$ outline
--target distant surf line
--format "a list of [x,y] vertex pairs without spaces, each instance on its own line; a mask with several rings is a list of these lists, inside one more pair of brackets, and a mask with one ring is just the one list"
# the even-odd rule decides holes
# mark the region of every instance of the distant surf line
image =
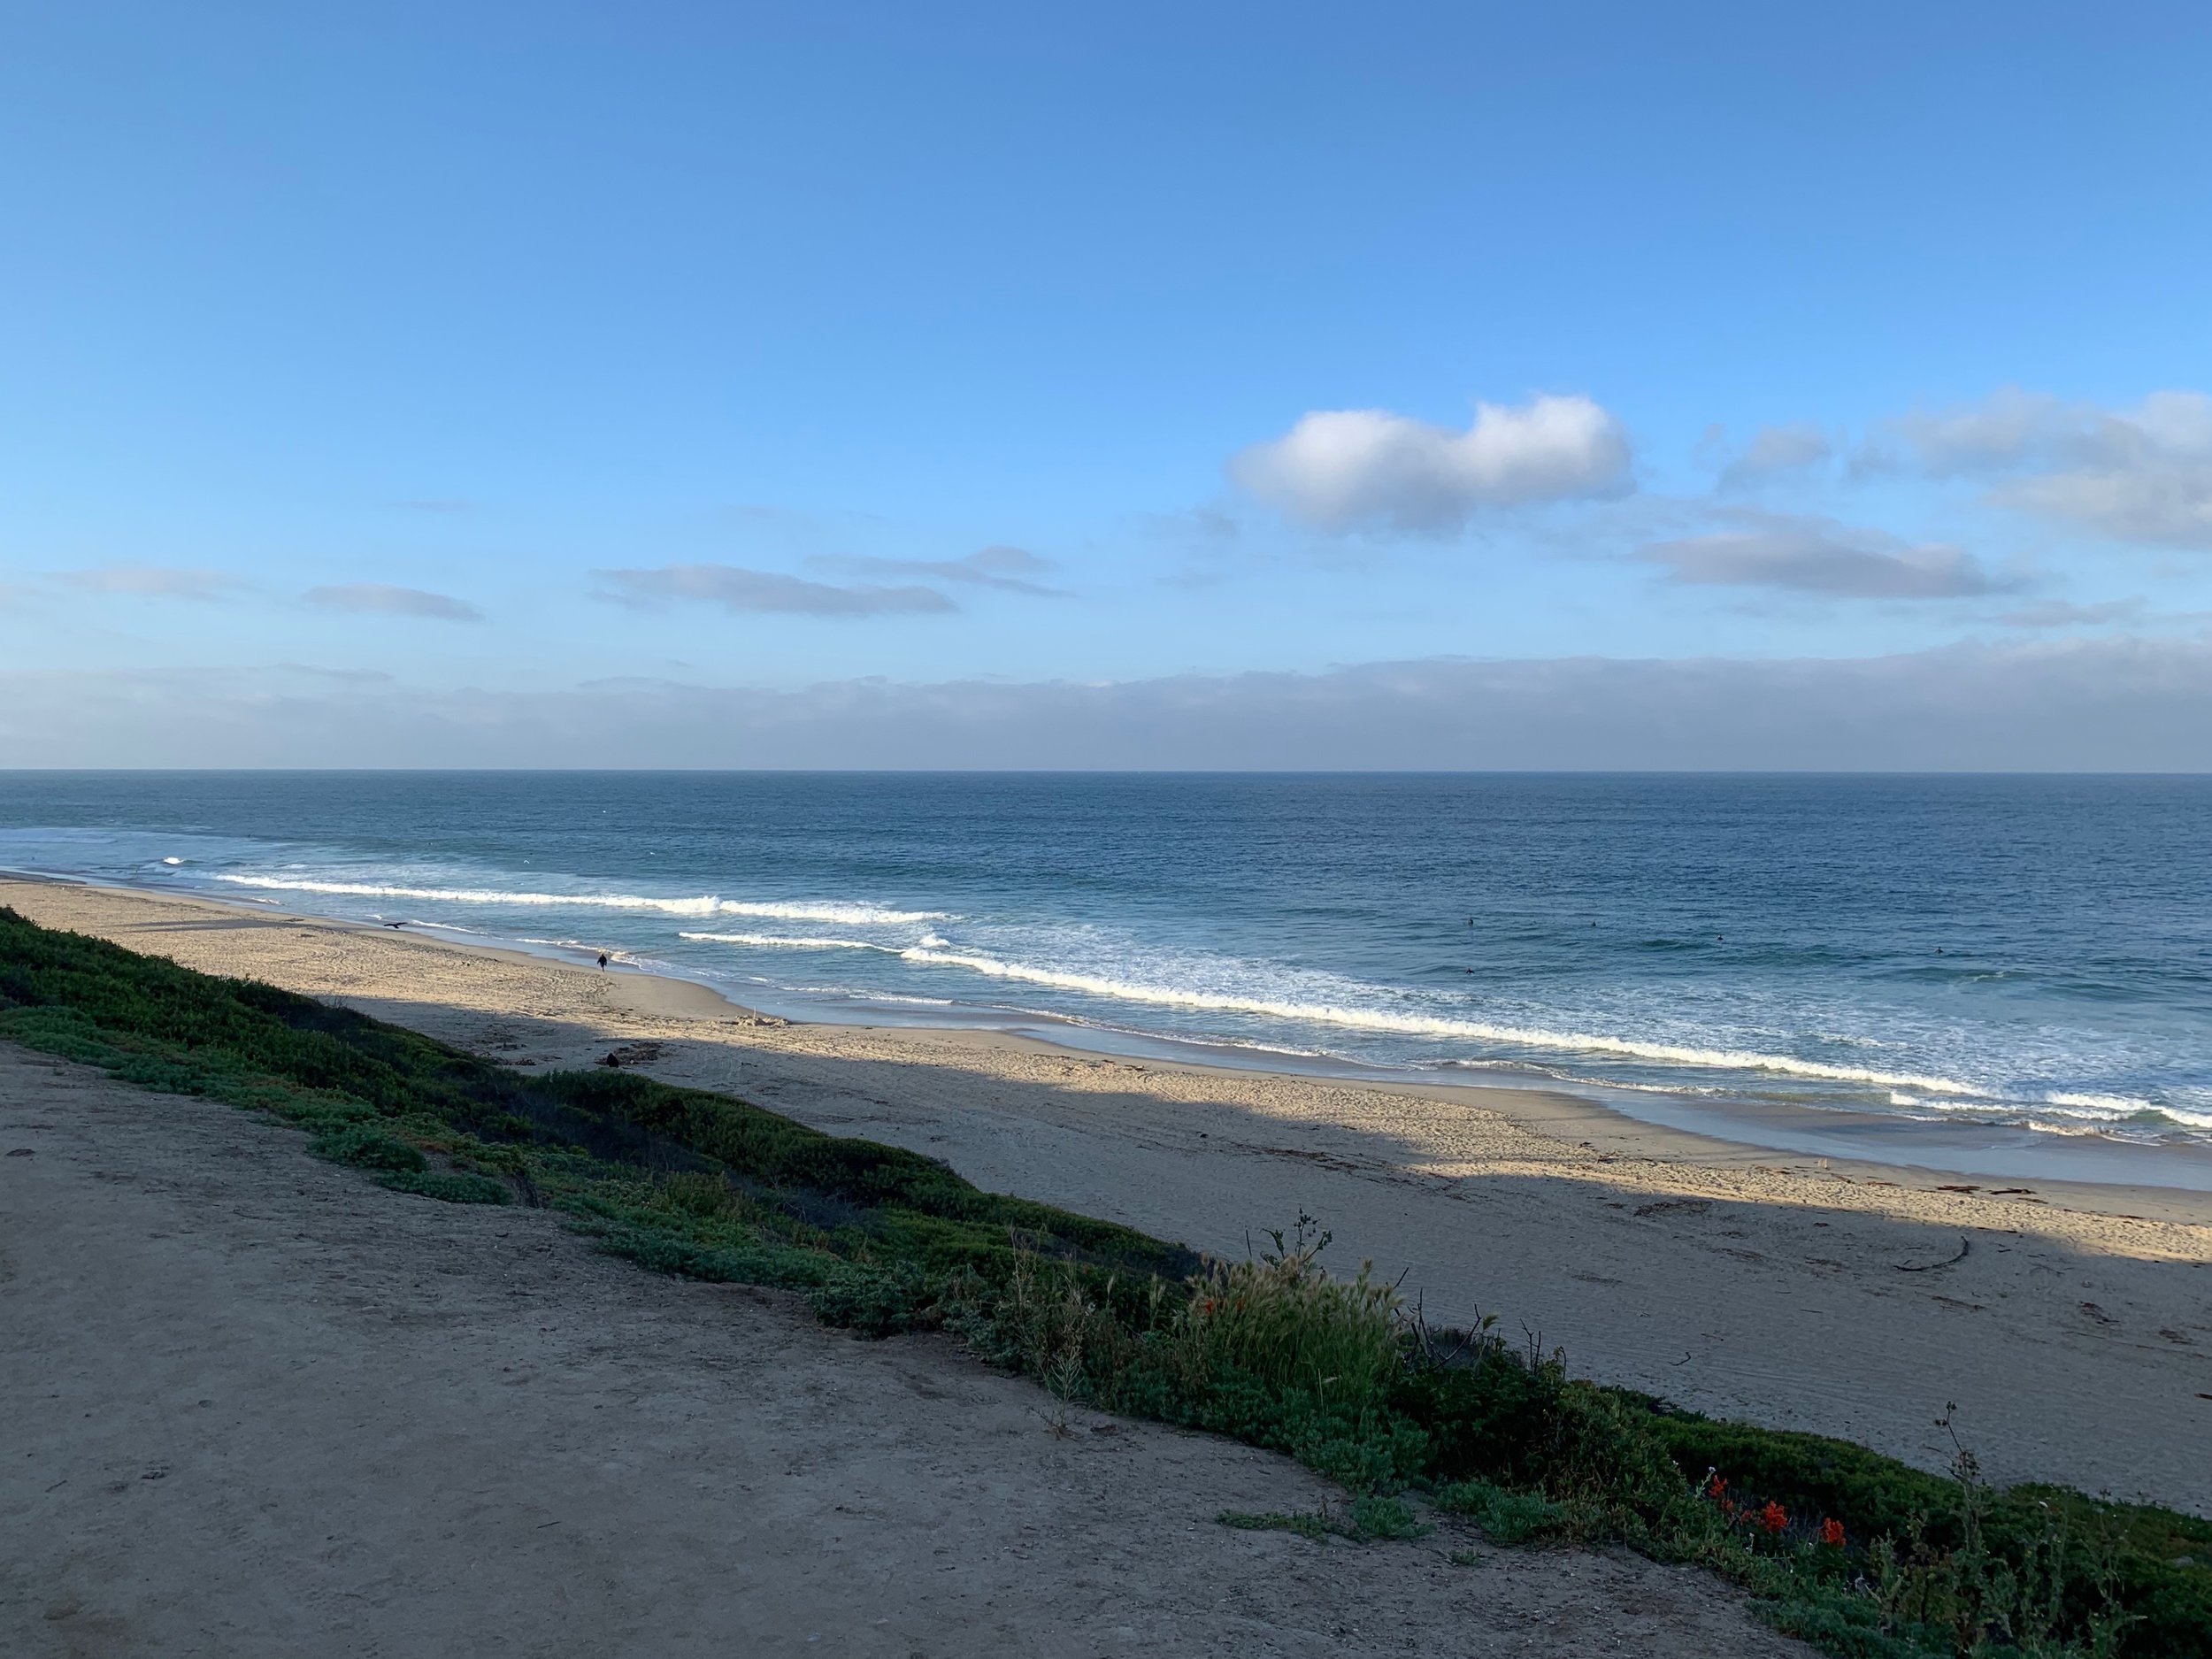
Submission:
[[448,902],[543,907],[579,906],[697,917],[727,914],[779,919],[823,921],[858,926],[908,924],[951,918],[948,912],[898,910],[857,903],[727,900],[714,895],[677,898],[624,894],[557,894],[476,888],[439,888],[219,872],[213,879],[257,889]]

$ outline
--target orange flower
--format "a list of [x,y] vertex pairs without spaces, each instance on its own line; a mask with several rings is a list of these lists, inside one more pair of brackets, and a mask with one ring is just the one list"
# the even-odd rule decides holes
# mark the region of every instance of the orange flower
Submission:
[[1788,1517],[1785,1509],[1776,1502],[1769,1501],[1758,1513],[1756,1518],[1758,1525],[1770,1533],[1778,1533],[1788,1525]]
[[1706,1495],[1716,1500],[1720,1499],[1725,1490],[1727,1484],[1725,1479],[1716,1473],[1709,1479],[1706,1491]]
[[1837,1548],[1842,1548],[1846,1541],[1845,1530],[1841,1523],[1832,1518],[1824,1518],[1819,1533],[1820,1542],[1825,1545]]

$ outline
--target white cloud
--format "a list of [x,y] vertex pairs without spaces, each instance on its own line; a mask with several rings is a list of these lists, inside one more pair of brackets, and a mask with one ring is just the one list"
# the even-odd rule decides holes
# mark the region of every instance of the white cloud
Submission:
[[1947,543],[1911,546],[1880,531],[1841,526],[1824,519],[1740,511],[1726,515],[1732,529],[1647,544],[1638,557],[1665,567],[1672,582],[1764,588],[1847,597],[1878,599],[1942,599],[1991,594],[2016,585],[1993,577],[1970,555]]
[[949,598],[934,589],[921,586],[832,586],[785,574],[718,565],[680,565],[650,569],[609,570],[594,572],[612,590],[602,596],[633,604],[685,600],[718,603],[731,611],[842,618],[951,611],[956,608]]
[[786,692],[630,681],[546,693],[335,685],[323,692],[276,671],[0,675],[0,765],[319,765],[335,751],[365,766],[514,766],[911,768],[1948,770],[2212,771],[2212,641],[2086,638],[1848,659],[1430,661],[1373,664],[1316,674],[1196,675],[1112,684],[843,681]]
[[303,595],[311,603],[357,612],[380,613],[465,622],[480,622],[485,619],[480,609],[452,596],[416,589],[375,583],[360,583],[316,588]]
[[2113,409],[2008,388],[1978,404],[1943,411],[1916,413],[1886,423],[1862,454],[1863,466],[1909,465],[1937,478],[1980,473],[1995,479],[1989,499],[2000,506],[2079,527],[2117,541],[2212,550],[2212,396],[2185,389],[2153,392],[2132,408]]
[[1471,426],[1460,433],[1382,410],[1310,411],[1282,437],[1246,449],[1230,463],[1233,479],[1252,495],[1294,518],[1329,530],[1372,526],[1432,533],[1454,531],[1483,509],[1621,493],[1629,487],[1630,452],[1625,434],[1612,415],[1586,396],[1540,395],[1520,408],[1479,403]]
[[55,580],[67,585],[103,594],[208,602],[225,597],[244,586],[240,578],[213,570],[120,565],[58,573]]
[[1828,434],[1812,425],[1797,424],[1786,426],[1761,426],[1744,451],[1723,471],[1718,482],[1723,489],[1747,488],[1775,476],[1811,467],[1827,459],[1835,450]]

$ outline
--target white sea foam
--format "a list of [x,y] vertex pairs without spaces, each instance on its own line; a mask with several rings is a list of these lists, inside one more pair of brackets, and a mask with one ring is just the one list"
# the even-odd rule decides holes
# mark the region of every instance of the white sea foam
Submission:
[[2194,1128],[2212,1128],[2212,1112],[2126,1096],[2084,1092],[2053,1091],[2045,1094],[2046,1104],[2099,1121],[2146,1118],[2155,1114],[2180,1125]]
[[2047,1103],[2053,1106],[2108,1115],[2128,1115],[2147,1110],[2160,1110],[2153,1102],[2124,1096],[2085,1092],[2049,1091],[2044,1097]]
[[[1251,977],[1257,964],[1207,959],[1124,977],[1109,965],[1090,972],[1044,964],[1093,955],[1100,939],[1062,939],[1036,962],[1025,948],[1004,954],[954,945],[934,929],[921,928],[915,945],[821,934],[695,930],[680,933],[682,939],[765,950],[876,952],[916,964],[1062,990],[1121,1004],[1235,1015],[1373,1033],[1507,1045],[1540,1054],[1612,1056],[1700,1072],[1750,1072],[1863,1086],[1887,1093],[1890,1106],[1903,1112],[1984,1112],[2013,1093],[1939,1076],[1743,1048],[1612,1035],[1599,1031],[1472,1018],[1436,1008],[1424,995],[1304,972],[1280,985]],[[233,886],[267,890],[493,906],[592,909],[656,914],[701,921],[725,917],[834,924],[863,929],[956,920],[949,912],[901,910],[860,902],[733,900],[716,895],[668,897],[624,893],[554,893],[332,879],[285,873],[236,872],[214,877]],[[2175,1125],[2212,1130],[2212,1113],[2112,1094],[2052,1090],[2025,1096],[2017,1109],[2045,1116],[2044,1128],[2091,1127],[2162,1117]],[[1872,1040],[1839,1033],[1837,1042],[1874,1047]],[[1253,1044],[1254,1035],[1223,1033],[1221,1041]],[[1667,1087],[1678,1093],[1697,1088],[1686,1079]],[[847,987],[845,993],[883,998],[888,994]]]
[[1980,1091],[1949,1079],[1886,1071],[1742,1050],[1714,1049],[1590,1033],[1509,1025],[1455,1018],[1263,997],[1141,983],[1049,969],[964,953],[911,947],[898,953],[906,960],[966,969],[990,977],[1051,987],[1125,1002],[1245,1014],[1406,1035],[1467,1039],[1541,1048],[1607,1054],[1709,1069],[1755,1071],[1955,1095],[1975,1095]]
[[1718,1049],[1360,1007],[1340,1002],[1294,1000],[1132,981],[1099,974],[1071,972],[942,949],[947,941],[933,932],[918,945],[902,948],[859,941],[762,934],[687,933],[684,938],[750,946],[872,950],[920,964],[956,967],[993,978],[1067,990],[1125,1002],[1251,1015],[1395,1034],[1470,1039],[1544,1049],[1608,1054],[1709,1069],[1758,1071],[1976,1098],[1982,1091],[1949,1079],[1882,1071],[1742,1050]]
[[683,931],[678,936],[685,940],[727,943],[753,947],[786,948],[810,949],[841,949],[879,951],[894,955],[901,954],[896,948],[879,945],[871,942],[836,938],[730,933],[697,932]]
[[540,907],[588,907],[703,918],[725,914],[786,920],[818,921],[859,926],[902,924],[949,919],[949,912],[897,910],[861,903],[737,901],[714,895],[673,898],[624,894],[557,894],[475,888],[426,887],[225,872],[215,878],[224,882],[261,889],[491,905]]

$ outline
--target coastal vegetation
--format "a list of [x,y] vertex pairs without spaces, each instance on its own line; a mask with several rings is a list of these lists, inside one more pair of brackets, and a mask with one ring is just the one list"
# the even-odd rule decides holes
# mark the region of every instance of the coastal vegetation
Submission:
[[216,979],[83,936],[46,930],[0,908],[0,1036],[155,1089],[210,1097],[271,1114],[307,1132],[307,1148],[397,1191],[447,1202],[548,1206],[614,1253],[671,1273],[787,1287],[826,1321],[871,1336],[940,1328],[1048,1389],[1056,1429],[1079,1406],[1185,1425],[1287,1453],[1344,1487],[1346,1501],[1314,1515],[1222,1515],[1225,1525],[1284,1528],[1329,1548],[1420,1537],[1440,1525],[1471,1523],[1497,1547],[1605,1543],[1710,1569],[1743,1587],[1774,1625],[1847,1659],[1978,1655],[2212,1657],[2212,1522],[2048,1486],[1990,1486],[1960,1432],[1948,1474],[1931,1474],[1846,1442],[1713,1420],[1571,1374],[1563,1355],[1502,1338],[1491,1320],[1470,1330],[1435,1330],[1391,1286],[1324,1267],[1327,1235],[1303,1217],[1245,1261],[1222,1263],[1116,1225],[975,1187],[941,1163],[900,1148],[825,1134],[728,1095],[664,1085],[619,1067],[532,1076],[349,1011],[250,981]]

